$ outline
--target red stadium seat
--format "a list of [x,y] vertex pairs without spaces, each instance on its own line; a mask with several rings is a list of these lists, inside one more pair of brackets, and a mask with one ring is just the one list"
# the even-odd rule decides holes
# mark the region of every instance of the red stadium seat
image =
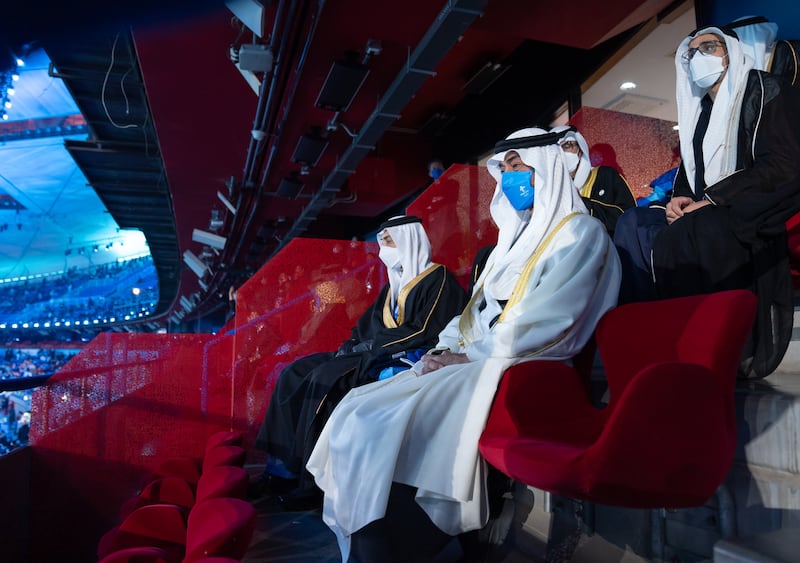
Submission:
[[190,563],[210,557],[223,557],[242,560],[247,551],[255,529],[256,515],[254,507],[249,503],[240,499],[224,498],[215,498],[196,503],[189,515],[187,532],[185,563]]
[[224,445],[219,445],[206,450],[202,463],[204,471],[211,467],[226,465],[233,466],[243,466],[246,456],[246,450],[240,446]]
[[249,478],[247,473],[242,467],[223,465],[209,467],[205,469],[198,483],[196,497],[196,502],[201,502],[207,499],[227,497],[232,498],[245,499],[246,495]]
[[788,246],[789,258],[793,282],[795,288],[800,290],[800,213],[795,215],[787,221],[786,225],[788,241]]
[[201,464],[198,460],[187,457],[176,457],[167,459],[161,462],[155,471],[155,478],[172,477],[179,477],[193,484],[197,483],[199,479],[201,471]]
[[136,496],[124,503],[120,511],[120,516],[122,520],[139,507],[158,503],[173,504],[189,509],[195,502],[195,493],[193,485],[181,477],[165,477],[151,482]]
[[98,545],[97,556],[101,559],[119,550],[135,547],[157,547],[166,551],[171,560],[180,559],[184,553],[187,531],[187,521],[186,510],[175,505],[167,504],[153,504],[138,508],[125,518],[122,523],[105,534],[101,539]]
[[604,364],[610,392],[609,404],[602,410],[592,406],[582,378],[573,368],[557,362],[533,361],[512,366],[503,377],[478,447],[487,461],[507,475],[529,485],[563,496],[610,505],[644,508],[698,506],[708,500],[723,481],[732,463],[736,441],[734,386],[743,345],[752,328],[757,298],[746,290],[735,291],[620,306],[606,314],[596,329],[597,344]]
[[100,560],[99,563],[173,563],[174,561],[165,550],[155,547],[134,547],[115,551]]
[[238,446],[242,445],[244,438],[243,432],[239,431],[220,431],[213,434],[207,439],[205,447],[206,451],[214,447],[223,445]]

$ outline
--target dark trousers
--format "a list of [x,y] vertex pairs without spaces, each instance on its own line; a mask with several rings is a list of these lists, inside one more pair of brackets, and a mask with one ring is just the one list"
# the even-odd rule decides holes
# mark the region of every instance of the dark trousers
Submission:
[[656,236],[667,227],[666,217],[664,208],[656,208],[637,207],[628,210],[619,217],[614,236],[614,243],[617,249],[621,263],[622,271],[619,300],[620,304],[642,301],[648,301],[656,298],[651,259],[653,246]]
[[390,493],[385,517],[369,524],[351,536],[351,555],[349,563],[422,563],[433,560],[453,538],[436,527],[424,511],[415,501],[416,488],[393,482]]

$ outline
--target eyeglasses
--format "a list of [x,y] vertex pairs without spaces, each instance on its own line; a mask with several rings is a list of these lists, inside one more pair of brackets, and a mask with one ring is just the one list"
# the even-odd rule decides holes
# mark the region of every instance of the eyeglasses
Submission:
[[712,56],[717,50],[718,46],[726,46],[723,41],[716,40],[702,41],[697,47],[689,48],[682,56],[683,61],[688,63],[698,51],[702,56]]
[[577,151],[578,147],[578,143],[575,141],[570,140],[561,143],[560,146],[563,150],[570,151]]

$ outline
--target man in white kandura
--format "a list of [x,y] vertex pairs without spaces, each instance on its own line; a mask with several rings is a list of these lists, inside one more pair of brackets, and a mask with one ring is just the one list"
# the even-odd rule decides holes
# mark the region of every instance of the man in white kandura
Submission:
[[[590,216],[571,180],[559,142],[564,133],[530,128],[517,131],[495,147],[496,153],[487,166],[498,182],[491,204],[491,215],[499,228],[498,243],[476,283],[468,306],[440,333],[437,350],[427,353],[410,371],[350,391],[333,412],[306,466],[324,493],[323,520],[337,534],[344,561],[415,561],[426,555],[412,550],[433,549],[433,544],[421,548],[421,535],[404,529],[408,523],[424,520],[444,538],[484,526],[488,516],[485,481],[486,465],[478,451],[478,441],[486,421],[499,380],[507,367],[520,362],[541,359],[568,361],[585,346],[601,316],[616,304],[620,275],[618,256],[601,222]],[[400,490],[409,490],[412,508],[423,512],[420,518],[399,516],[393,505],[402,502]],[[371,532],[362,551],[357,540],[365,531]],[[353,559],[349,556],[353,538]]]

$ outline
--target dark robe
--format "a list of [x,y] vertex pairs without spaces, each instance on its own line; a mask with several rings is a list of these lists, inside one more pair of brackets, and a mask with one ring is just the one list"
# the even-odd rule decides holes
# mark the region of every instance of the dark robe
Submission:
[[740,116],[736,172],[710,186],[692,192],[682,164],[676,177],[673,196],[688,196],[695,200],[706,198],[715,203],[683,216],[654,237],[652,255],[656,296],[666,298],[738,288],[750,289],[758,295],[759,307],[754,330],[746,347],[740,370],[741,378],[765,377],[777,367],[784,355],[791,337],[793,318],[792,288],[787,252],[785,221],[800,210],[800,131],[792,118],[800,115],[797,92],[777,77],[754,70],[749,73]]
[[617,221],[625,210],[636,207],[636,202],[629,186],[625,180],[616,169],[608,166],[599,166],[592,169],[584,185],[580,190],[583,201],[591,215],[602,221],[609,235],[613,236]]
[[431,348],[437,343],[439,333],[455,315],[460,314],[466,302],[466,295],[457,280],[443,265],[433,265],[400,291],[398,318],[394,319],[390,310],[389,285],[384,286],[376,301],[359,319],[348,340],[344,342],[337,353],[320,353],[298,359],[284,369],[279,378],[256,441],[256,447],[283,461],[289,470],[301,476],[301,486],[311,486],[310,479],[305,473],[304,466],[324,425],[333,409],[350,389],[376,380],[380,368],[390,364],[393,356],[408,350]]

